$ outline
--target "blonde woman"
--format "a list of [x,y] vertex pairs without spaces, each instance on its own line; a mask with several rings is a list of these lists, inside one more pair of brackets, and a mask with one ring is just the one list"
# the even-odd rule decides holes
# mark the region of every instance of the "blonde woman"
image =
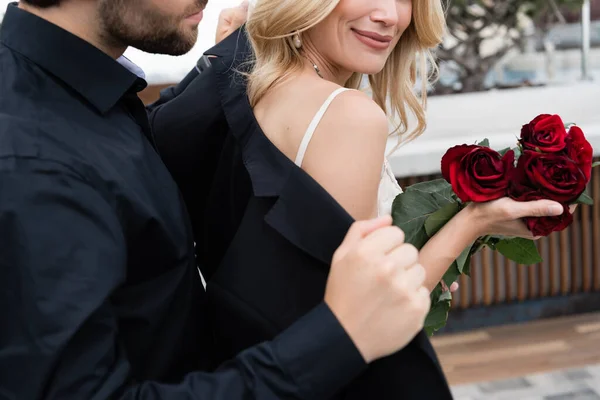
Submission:
[[[218,361],[224,361],[252,345],[273,338],[321,301],[331,259],[352,221],[389,213],[393,199],[401,191],[384,157],[391,116],[397,116],[400,123],[391,133],[403,143],[415,138],[425,130],[424,94],[420,99],[413,91],[418,71],[423,71],[429,50],[440,42],[444,33],[444,14],[438,0],[258,0],[243,31],[236,33],[208,52],[212,65],[180,95],[196,105],[192,112],[202,115],[221,115],[205,122],[206,129],[189,135],[202,145],[184,145],[180,154],[202,154],[197,156],[170,155],[171,169],[183,192],[194,221],[198,255],[207,284]],[[478,236],[490,233],[530,237],[521,217],[562,214],[562,206],[549,201],[522,203],[502,199],[488,204],[469,206],[450,222],[420,251],[419,260],[427,271],[426,287],[433,289],[455,257]],[[434,352],[425,334],[421,332],[400,352],[371,364],[336,399],[450,399],[451,395]],[[299,374],[324,374],[328,364],[310,365]],[[362,77],[369,77],[373,97],[357,90]],[[320,399],[318,393],[296,393],[293,398]],[[210,187],[200,187],[198,176],[210,176]],[[408,128],[408,113],[414,113],[418,122],[414,128]],[[298,332],[309,341],[318,333]],[[217,105],[206,98],[216,93]],[[189,171],[195,164],[198,174]]]
[[[422,134],[426,126],[424,106],[426,102],[426,60],[431,59],[430,50],[441,42],[445,31],[445,20],[440,0],[347,0],[305,1],[258,0],[247,24],[247,30],[254,52],[254,64],[248,80],[248,96],[257,120],[265,134],[274,145],[318,182],[357,220],[390,213],[393,200],[401,191],[385,158],[385,148],[389,133],[389,121],[397,115],[399,123],[390,134],[402,142],[408,142]],[[421,259],[428,268],[430,288],[434,287],[448,266],[475,235],[467,229],[479,224],[478,234],[499,233],[531,236],[518,217],[554,212],[548,206],[556,206],[556,212],[561,213],[562,207],[551,202],[520,204],[504,199],[486,207],[486,215],[475,224],[467,224],[483,207],[470,207],[432,241],[421,253]],[[369,79],[372,97],[358,90],[361,81],[365,76]],[[413,89],[419,72],[422,79],[422,95],[418,97]],[[409,112],[416,116],[417,124],[412,130],[407,122]]]

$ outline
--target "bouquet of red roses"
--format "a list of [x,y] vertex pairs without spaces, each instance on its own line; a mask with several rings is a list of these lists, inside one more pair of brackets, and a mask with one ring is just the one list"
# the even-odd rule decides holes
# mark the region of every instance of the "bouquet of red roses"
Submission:
[[[543,114],[522,127],[521,134],[516,147],[497,151],[491,148],[487,139],[476,145],[459,145],[448,150],[441,160],[442,179],[412,185],[396,198],[392,211],[395,224],[404,230],[408,242],[420,248],[455,215],[470,202],[486,202],[506,197],[519,201],[549,199],[562,203],[564,211],[562,215],[555,217],[525,218],[525,223],[534,236],[546,236],[553,232],[563,230],[574,221],[568,206],[575,204],[593,204],[592,200],[585,192],[593,166],[593,150],[581,129],[573,124],[565,125],[559,116]],[[506,257],[520,264],[531,265],[542,261],[534,242],[528,239],[488,236],[479,238],[456,259],[442,279],[448,287],[462,274],[469,275],[470,257],[486,246],[501,253]],[[450,292],[443,290],[441,283],[432,293],[432,307],[425,324],[426,331],[431,334],[445,325],[452,297]]]

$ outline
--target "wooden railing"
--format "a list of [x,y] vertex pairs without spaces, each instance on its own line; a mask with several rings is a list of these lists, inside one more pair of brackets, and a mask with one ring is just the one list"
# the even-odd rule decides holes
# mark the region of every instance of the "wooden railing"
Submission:
[[[496,252],[485,249],[472,258],[471,278],[464,276],[460,278],[460,289],[453,297],[453,308],[466,309],[474,307],[513,303],[527,300],[591,292],[600,290],[600,167],[593,171],[588,191],[594,199],[595,206],[579,206],[574,215],[574,223],[565,231],[553,234],[536,242],[544,262],[530,266],[518,265]],[[439,178],[439,176],[430,176],[403,178],[398,181],[404,188],[415,183]]]

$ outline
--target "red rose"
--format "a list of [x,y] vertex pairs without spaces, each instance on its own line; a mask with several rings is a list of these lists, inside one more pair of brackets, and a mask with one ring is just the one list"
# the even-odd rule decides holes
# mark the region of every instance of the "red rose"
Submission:
[[532,218],[525,218],[525,223],[534,236],[547,236],[553,232],[558,232],[563,230],[573,222],[573,216],[570,211],[568,206],[563,205],[564,213],[559,216]]
[[[573,217],[569,210],[568,206],[562,205],[565,211],[560,216],[542,217],[534,217],[524,218],[524,222],[534,236],[548,236],[550,233],[563,230],[573,222]],[[546,198],[538,188],[528,186],[529,182],[523,180],[521,174],[522,170],[517,169],[514,177],[514,181],[511,185],[510,192],[510,197],[518,201],[534,201]]]
[[566,141],[566,153],[579,167],[585,176],[588,183],[590,181],[593,159],[593,149],[589,142],[587,141],[583,132],[578,126],[572,126],[569,131]]
[[441,166],[443,176],[452,186],[453,190],[463,202],[484,202],[494,200],[506,196],[510,178],[510,173],[514,167],[514,151],[508,151],[503,157],[497,152],[487,147],[472,145],[459,145],[448,150],[442,159]]
[[541,114],[529,123],[523,126],[521,132],[521,137],[520,142],[525,149],[534,150],[538,150],[542,152],[552,153],[562,151],[565,147],[565,141],[567,134],[564,124],[560,117],[556,115]]
[[526,150],[519,159],[517,167],[514,173],[509,193],[510,197],[519,201],[542,199],[550,199],[565,204],[571,204],[584,192],[587,183],[585,176],[577,164],[564,155],[553,153],[544,154]]

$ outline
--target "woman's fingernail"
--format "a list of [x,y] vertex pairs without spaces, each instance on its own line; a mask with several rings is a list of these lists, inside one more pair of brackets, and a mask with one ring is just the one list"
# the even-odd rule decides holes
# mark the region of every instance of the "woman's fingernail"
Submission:
[[561,215],[563,212],[564,211],[562,206],[560,205],[554,204],[549,207],[549,213],[552,215]]

